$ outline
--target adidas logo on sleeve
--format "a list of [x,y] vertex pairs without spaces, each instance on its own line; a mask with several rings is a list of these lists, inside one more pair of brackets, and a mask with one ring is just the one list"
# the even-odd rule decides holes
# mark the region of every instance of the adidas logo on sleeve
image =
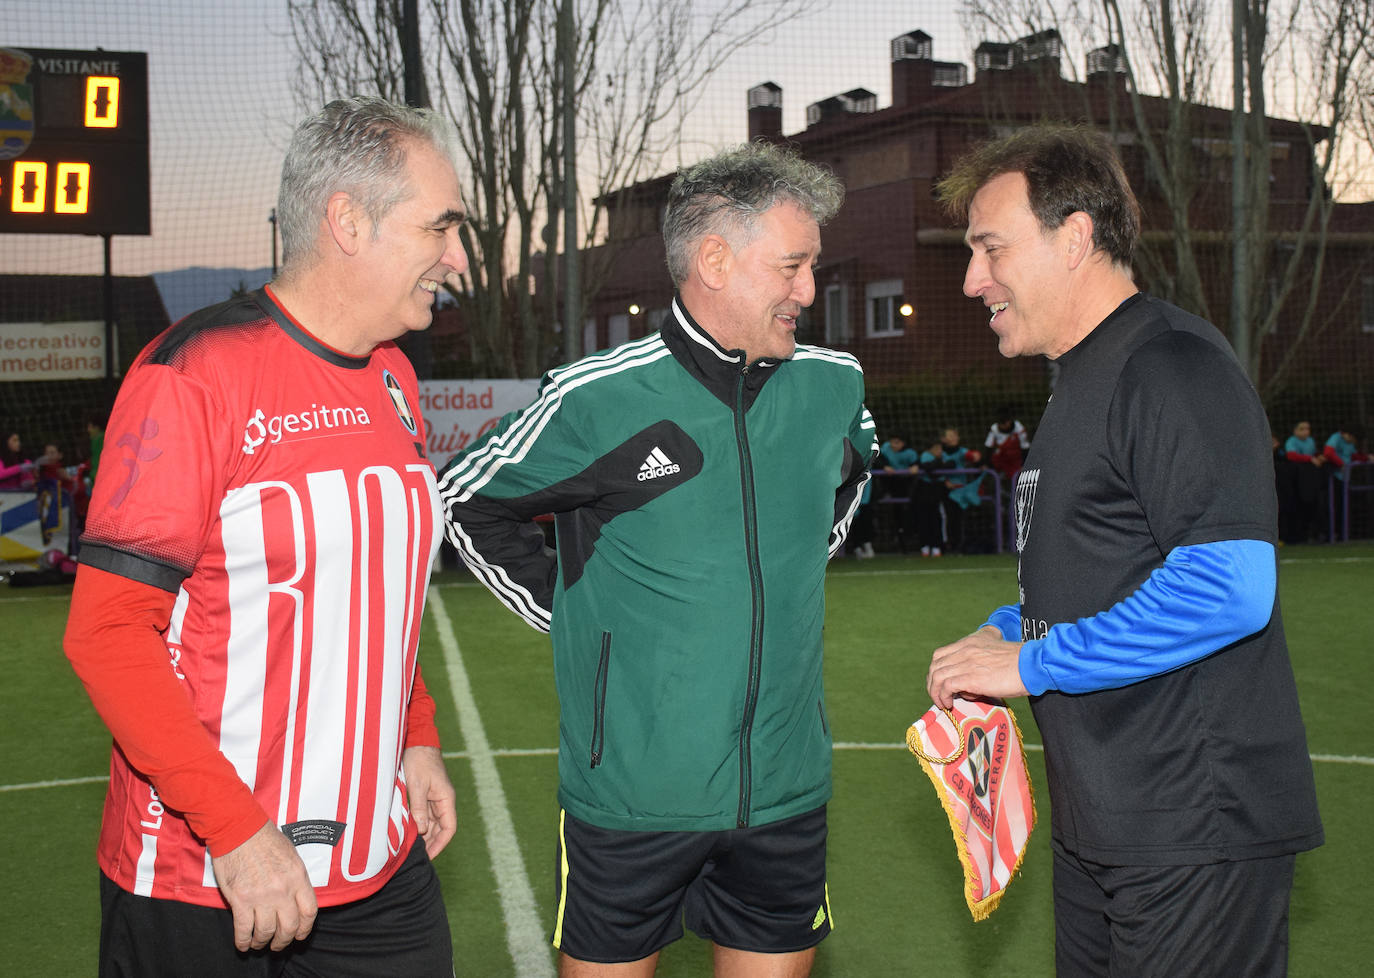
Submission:
[[680,466],[672,461],[657,445],[650,453],[640,467],[637,477],[638,481],[645,482],[663,476],[680,472]]

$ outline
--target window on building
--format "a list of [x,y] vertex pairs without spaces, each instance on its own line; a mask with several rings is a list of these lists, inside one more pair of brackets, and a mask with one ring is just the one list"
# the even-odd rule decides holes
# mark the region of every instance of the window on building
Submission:
[[832,284],[825,287],[824,298],[824,312],[825,342],[829,344],[847,344],[851,338],[849,315],[848,288],[841,284]]
[[870,283],[865,289],[866,307],[866,335],[873,338],[903,335],[904,330],[904,320],[899,310],[902,304],[903,287],[901,279],[894,279]]

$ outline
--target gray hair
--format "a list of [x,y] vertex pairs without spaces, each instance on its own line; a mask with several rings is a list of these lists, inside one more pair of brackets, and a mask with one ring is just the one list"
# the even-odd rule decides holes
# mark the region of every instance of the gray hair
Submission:
[[679,172],[669,191],[663,229],[668,268],[675,285],[687,281],[694,247],[707,234],[721,234],[735,249],[747,245],[758,233],[757,218],[778,204],[793,203],[822,226],[834,217],[844,200],[844,187],[831,172],[805,160],[792,149],[757,141],[730,149]]
[[431,110],[409,107],[371,96],[359,96],[330,102],[319,113],[303,121],[294,132],[283,165],[276,215],[282,242],[284,266],[310,261],[329,197],[343,190],[359,203],[374,228],[391,209],[414,193],[404,178],[408,144],[415,139],[431,145],[443,158],[455,163],[458,153],[458,135],[449,121]]

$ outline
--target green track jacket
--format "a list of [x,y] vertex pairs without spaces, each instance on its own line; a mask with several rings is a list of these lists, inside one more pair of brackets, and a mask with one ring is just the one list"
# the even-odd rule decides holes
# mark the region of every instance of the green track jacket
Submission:
[[[477,577],[532,626],[551,633],[560,708],[559,802],[573,817],[605,828],[660,831],[721,830],[773,822],[815,809],[829,799],[831,752],[821,678],[826,560],[841,546],[876,452],[873,421],[864,406],[862,369],[849,354],[800,345],[792,359],[746,362],[742,351],[725,351],[691,319],[678,298],[659,333],[549,372],[533,405],[503,418],[494,429],[448,463],[439,477],[450,539]],[[545,547],[534,516],[555,513],[557,556]]]

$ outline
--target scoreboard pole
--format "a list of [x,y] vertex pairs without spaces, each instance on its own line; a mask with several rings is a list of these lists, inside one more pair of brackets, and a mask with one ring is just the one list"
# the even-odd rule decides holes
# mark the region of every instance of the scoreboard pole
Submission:
[[114,380],[117,357],[114,312],[114,296],[112,266],[112,235],[107,233],[102,235],[103,241],[103,262],[104,266],[102,283],[105,326],[105,373],[107,383]]

